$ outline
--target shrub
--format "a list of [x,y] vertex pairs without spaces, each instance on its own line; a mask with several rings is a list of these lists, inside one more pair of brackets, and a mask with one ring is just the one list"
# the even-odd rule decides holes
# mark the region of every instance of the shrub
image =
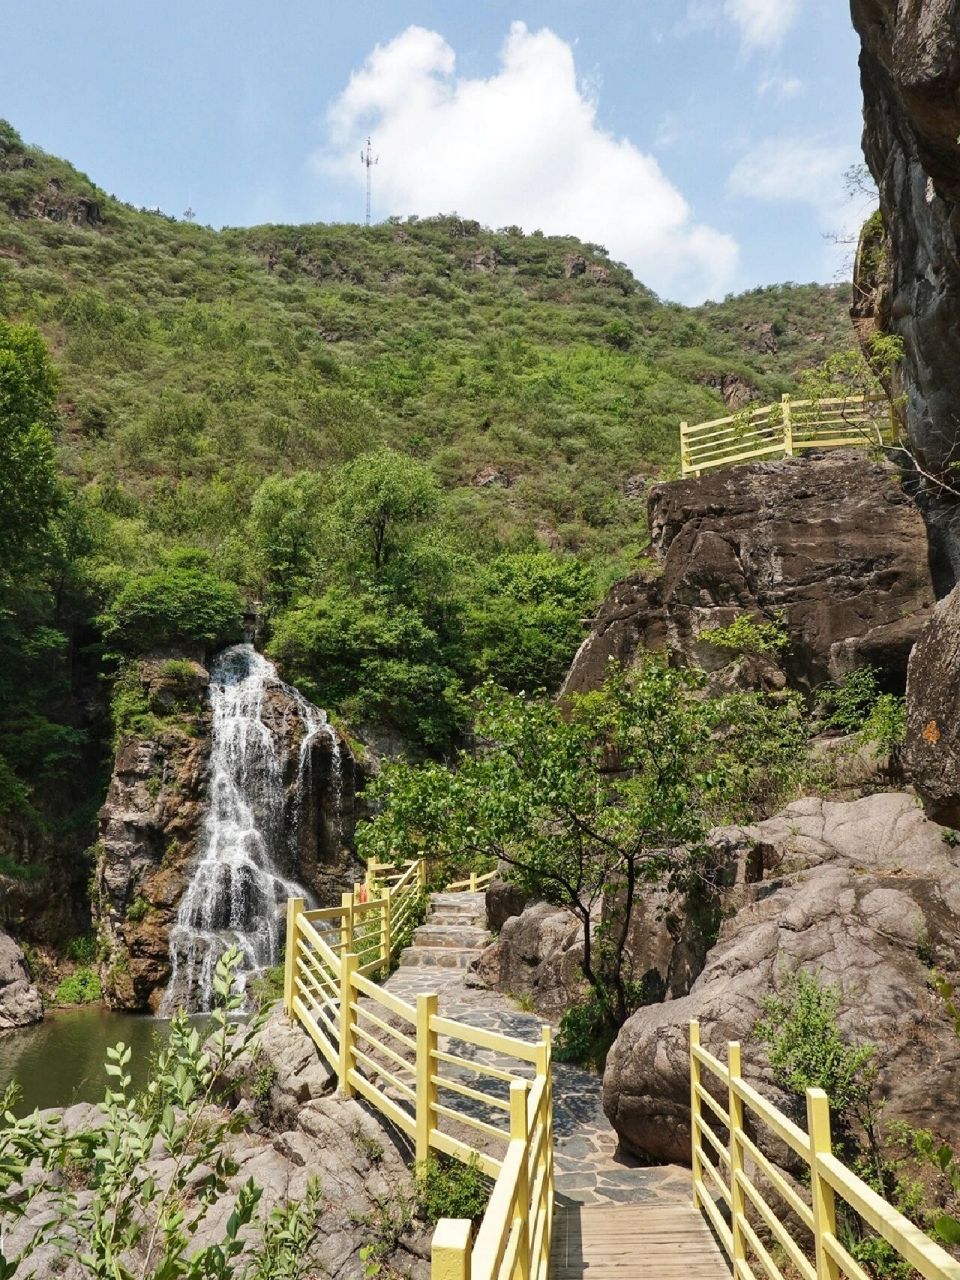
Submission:
[[79,968],[71,975],[60,982],[54,994],[54,1003],[59,1004],[85,1004],[100,1000],[102,996],[101,982],[98,974],[93,968],[85,966]]
[[875,1077],[874,1045],[850,1046],[843,1039],[836,1020],[841,1000],[840,988],[822,982],[817,975],[798,968],[784,977],[781,994],[764,997],[762,1001],[763,1016],[754,1025],[754,1034],[765,1046],[779,1083],[801,1097],[810,1086],[827,1091],[833,1111],[841,1125],[847,1126],[852,1117],[864,1112]]
[[751,653],[774,654],[784,650],[790,638],[781,619],[775,622],[758,622],[747,614],[740,614],[728,626],[705,629],[699,632],[698,639],[722,649],[741,654]]
[[101,619],[104,636],[123,653],[136,655],[170,644],[194,641],[213,647],[237,640],[241,637],[242,600],[237,587],[220,579],[204,553],[182,552],[171,557],[166,567],[153,573],[134,577],[127,581]]
[[430,1158],[418,1165],[416,1183],[416,1201],[419,1215],[433,1224],[443,1218],[479,1220],[484,1214],[489,1199],[491,1187],[490,1180],[481,1172],[475,1155],[469,1164],[438,1156]]
[[98,943],[96,933],[90,933],[79,935],[69,941],[66,947],[66,955],[70,960],[83,965],[90,965],[97,959]]
[[142,896],[138,895],[129,906],[126,913],[127,920],[134,923],[139,923],[144,919],[150,910],[150,904]]
[[855,733],[861,729],[879,695],[879,673],[875,667],[867,665],[851,671],[834,683],[821,689],[817,696],[817,708],[826,725],[846,733]]

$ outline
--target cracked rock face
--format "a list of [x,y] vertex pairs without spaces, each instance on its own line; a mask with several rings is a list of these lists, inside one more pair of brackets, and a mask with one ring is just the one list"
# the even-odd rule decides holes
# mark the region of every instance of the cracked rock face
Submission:
[[[864,104],[863,151],[880,193],[884,235],[870,270],[857,270],[860,298],[854,309],[855,317],[871,312],[880,328],[902,336],[905,346],[902,378],[906,401],[906,420],[911,447],[924,469],[938,476],[957,458],[960,439],[960,364],[956,357],[956,337],[960,324],[960,33],[959,0],[851,0],[852,19],[862,41],[860,65]],[[927,512],[946,590],[960,577],[960,505],[932,492]]]
[[884,793],[844,804],[804,798],[767,821],[731,834],[763,862],[762,880],[742,887],[739,906],[722,925],[718,940],[688,995],[639,1010],[625,1024],[609,1056],[604,1077],[604,1109],[626,1150],[654,1160],[690,1160],[688,1023],[699,1019],[704,1046],[724,1058],[727,1041],[742,1042],[745,1075],[781,1108],[790,1111],[797,1103],[778,1088],[754,1032],[764,996],[781,989],[785,974],[801,966],[841,989],[840,1027],[848,1040],[875,1044],[885,1123],[899,1118],[916,1127],[929,1127],[954,1144],[960,1139],[960,1117],[954,1104],[960,1090],[960,1044],[928,979],[932,966],[954,978],[960,970],[960,853],[944,841],[944,829],[927,819],[914,796]]
[[741,687],[782,688],[785,676],[801,687],[811,688],[868,662],[878,665],[902,688],[909,652],[935,601],[923,518],[900,486],[897,471],[889,464],[872,462],[861,452],[841,451],[752,464],[652,488],[648,508],[653,554],[659,566],[614,585],[568,672],[563,693],[586,692],[602,684],[610,659],[630,665],[647,650],[669,648],[686,661],[716,672],[721,681],[731,672],[719,670],[730,658],[697,638],[704,629],[726,626],[742,612],[772,620],[781,615],[791,640],[779,668],[769,660],[734,675]]

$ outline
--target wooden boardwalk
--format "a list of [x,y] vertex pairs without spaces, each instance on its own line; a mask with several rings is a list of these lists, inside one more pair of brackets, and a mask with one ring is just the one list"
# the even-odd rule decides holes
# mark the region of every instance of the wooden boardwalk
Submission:
[[688,1203],[632,1204],[576,1205],[557,1208],[549,1274],[551,1280],[626,1280],[643,1277],[658,1280],[729,1280],[730,1268],[703,1218]]

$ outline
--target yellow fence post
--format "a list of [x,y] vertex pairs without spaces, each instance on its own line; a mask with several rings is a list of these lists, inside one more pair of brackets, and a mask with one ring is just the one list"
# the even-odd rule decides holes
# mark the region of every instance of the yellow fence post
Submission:
[[422,994],[417,995],[416,1010],[416,1105],[415,1158],[418,1163],[428,1159],[430,1146],[430,1132],[433,1125],[434,1110],[437,1099],[437,1088],[432,1079],[439,1067],[435,1060],[439,1037],[431,1027],[431,1022],[438,1012],[438,994]]
[[742,1140],[744,1120],[744,1108],[742,1099],[735,1090],[735,1082],[741,1078],[742,1071],[741,1046],[739,1042],[728,1042],[727,1061],[729,1078],[728,1093],[730,1176],[733,1275],[738,1277],[738,1263],[747,1260],[746,1248],[742,1226],[746,1213],[746,1198],[738,1176],[744,1173],[744,1150]]
[[690,1087],[692,1190],[693,1207],[700,1211],[700,1199],[703,1177],[700,1159],[700,1134],[698,1125],[701,1115],[701,1103],[697,1091],[701,1078],[700,1065],[694,1054],[694,1049],[700,1046],[700,1030],[698,1021],[691,1021],[689,1025],[690,1053]]
[[686,477],[690,470],[688,459],[688,449],[687,436],[688,424],[685,420],[680,423],[680,444],[681,466],[681,476]]
[[294,1017],[294,1001],[296,993],[297,929],[297,916],[304,910],[305,902],[303,898],[293,898],[287,900],[286,943],[284,970],[284,1010],[288,1017]]
[[807,1088],[806,1093],[808,1129],[810,1141],[811,1199],[813,1218],[817,1280],[839,1280],[840,1272],[838,1264],[826,1251],[823,1240],[824,1234],[836,1235],[836,1212],[834,1191],[822,1175],[819,1165],[819,1156],[832,1153],[832,1145],[829,1101],[826,1093],[821,1089]]
[[420,857],[417,862],[417,884],[420,891],[425,891],[427,887],[427,865],[425,857]]
[[790,396],[785,392],[782,396],[782,403],[783,448],[787,456],[794,456],[794,451]]
[[537,1275],[547,1275],[553,1215],[554,1185],[552,1107],[552,1073],[551,1069],[552,1047],[552,1028],[548,1025],[542,1025],[541,1043],[537,1047],[537,1055],[535,1067],[538,1078],[543,1077],[545,1081],[544,1128],[540,1161],[546,1163],[545,1176],[542,1183],[546,1229],[541,1233],[541,1247]]
[[529,1136],[527,1111],[528,1085],[525,1080],[513,1080],[510,1085],[510,1141],[521,1140],[525,1149],[518,1176],[516,1198],[516,1216],[520,1221],[519,1241],[514,1274],[521,1280],[528,1280],[530,1271],[529,1204],[529,1175],[526,1148]]
[[341,954],[340,991],[339,1058],[338,1063],[339,1091],[346,1097],[352,1097],[355,1091],[349,1080],[349,1074],[354,1062],[354,1041],[355,1037],[351,1005],[353,1000],[353,978],[358,965],[358,957],[351,951],[345,951]]
[[353,914],[354,894],[344,893],[341,898],[341,955],[353,950]]
[[388,970],[391,962],[392,939],[391,934],[391,906],[392,890],[388,885],[383,888],[382,904],[382,932],[381,941],[383,952],[382,956],[383,960],[384,971]]
[[477,873],[473,870],[470,875],[470,892],[477,892]]
[[472,1224],[469,1219],[444,1219],[438,1221],[431,1241],[431,1280],[471,1280],[471,1244]]

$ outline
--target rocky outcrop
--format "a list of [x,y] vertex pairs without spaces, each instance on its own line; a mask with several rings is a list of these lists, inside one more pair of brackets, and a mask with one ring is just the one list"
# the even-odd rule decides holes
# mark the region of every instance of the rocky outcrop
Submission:
[[528,902],[526,896],[514,883],[498,875],[489,885],[485,894],[486,915],[489,928],[498,933],[507,920],[521,913]]
[[957,488],[950,469],[960,450],[960,368],[956,356],[956,335],[960,326],[960,3],[956,0],[931,0],[907,5],[893,0],[851,0],[852,17],[862,43],[860,65],[864,104],[863,152],[880,191],[882,225],[866,258],[862,252],[857,279],[857,322],[902,336],[905,346],[901,385],[906,396],[905,417],[911,448],[923,470],[935,480],[921,486],[946,589],[957,581],[960,570],[960,504],[935,482],[942,479]]
[[[105,998],[114,1007],[136,1010],[157,1009],[171,974],[169,935],[193,865],[201,851],[209,779],[210,721],[208,702],[209,671],[197,660],[167,655],[148,658],[140,664],[133,694],[145,710],[144,729],[121,736],[106,800],[101,811],[96,871],[95,913],[109,953],[103,973]],[[319,734],[310,746],[309,768],[302,769],[299,750],[305,730],[296,705],[278,678],[266,691],[260,715],[283,762],[291,878],[308,888],[321,903],[335,900],[350,877],[355,793],[354,760],[345,742],[340,741],[341,768],[334,777],[331,737]],[[307,779],[309,795],[299,794],[300,777]]]
[[959,586],[936,606],[910,657],[907,690],[907,726],[906,767],[909,778],[924,800],[931,817],[951,827],[960,827],[960,590]]
[[548,1017],[558,1018],[585,993],[586,986],[581,967],[583,952],[580,923],[569,911],[545,902],[536,902],[504,921],[498,938],[485,949],[474,964],[474,974],[482,985],[518,998],[526,997],[536,1010]]
[[960,1045],[928,978],[932,967],[956,977],[960,962],[960,853],[944,841],[945,830],[927,819],[913,796],[888,792],[845,804],[807,798],[791,805],[775,818],[728,835],[759,867],[760,881],[745,883],[730,897],[718,940],[687,996],[639,1009],[626,1023],[608,1057],[604,1078],[604,1108],[627,1150],[653,1160],[687,1160],[689,1145],[688,1022],[698,1018],[705,1046],[722,1055],[727,1040],[742,1041],[746,1075],[781,1107],[794,1105],[779,1089],[753,1032],[763,997],[780,989],[786,974],[801,966],[841,989],[840,1027],[849,1039],[874,1043],[885,1122],[902,1119],[914,1126],[929,1127],[955,1143],[960,1137],[960,1115],[952,1104],[960,1089]]
[[764,688],[789,680],[808,689],[868,662],[882,668],[893,687],[903,687],[908,654],[927,617],[934,598],[924,521],[903,490],[893,465],[873,462],[859,452],[837,452],[751,464],[652,488],[647,506],[655,566],[614,585],[568,672],[563,693],[586,692],[602,683],[611,660],[629,665],[647,650],[669,648],[681,659],[712,670],[726,664],[729,657],[697,638],[702,630],[725,625],[744,612],[769,621],[781,616],[791,641],[781,660],[782,674],[769,661],[749,677]]
[[42,1001],[39,992],[31,983],[29,970],[22,950],[7,934],[0,932],[0,1032],[34,1023],[41,1020],[43,1015]]

